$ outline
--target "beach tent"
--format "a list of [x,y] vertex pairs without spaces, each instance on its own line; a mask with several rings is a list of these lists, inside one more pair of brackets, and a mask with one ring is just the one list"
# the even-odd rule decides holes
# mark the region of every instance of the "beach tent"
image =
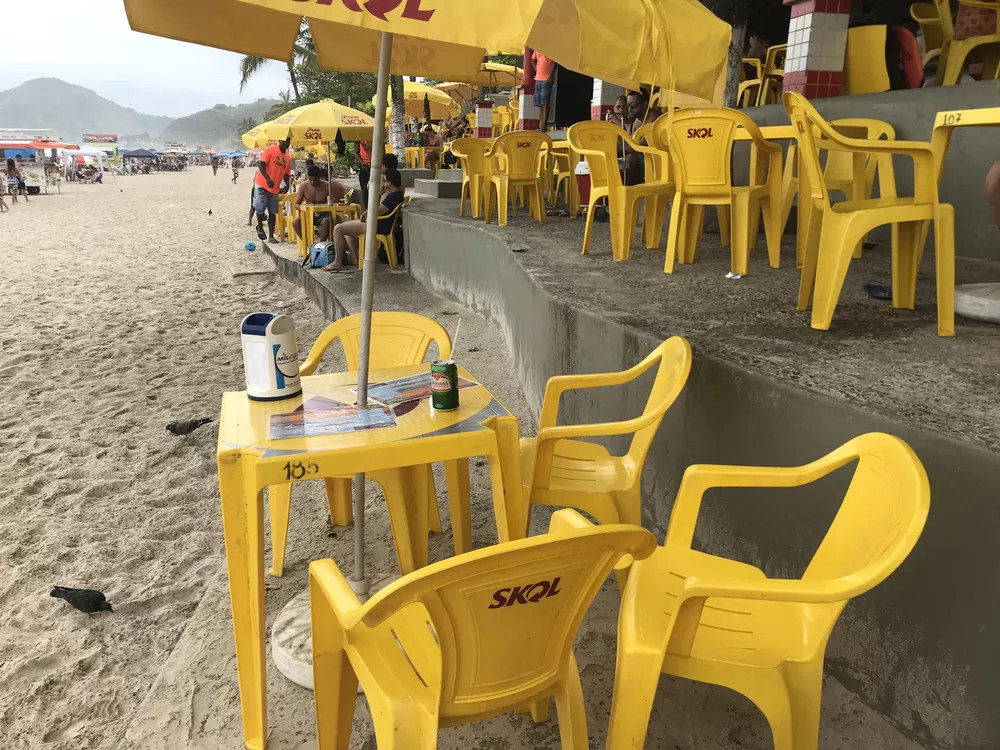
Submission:
[[145,149],[137,149],[135,150],[126,151],[122,153],[122,158],[125,159],[150,158],[154,159],[159,158],[160,154],[154,151]]
[[80,164],[84,163],[89,159],[96,161],[99,169],[103,174],[105,167],[105,160],[108,156],[104,151],[87,147],[82,147],[71,149],[60,149],[59,154],[64,164],[67,168],[74,163]]

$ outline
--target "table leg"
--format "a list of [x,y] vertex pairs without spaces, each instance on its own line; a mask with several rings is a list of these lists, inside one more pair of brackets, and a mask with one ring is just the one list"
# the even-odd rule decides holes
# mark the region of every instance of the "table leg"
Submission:
[[448,503],[450,511],[455,555],[472,551],[471,534],[470,481],[468,458],[444,461],[446,478]]
[[496,434],[497,446],[497,455],[489,457],[490,470],[498,535],[499,542],[505,542],[526,537],[527,531],[528,512],[523,500],[520,475],[520,448],[517,419],[512,416],[492,418],[490,425]]
[[257,492],[243,467],[251,458],[243,459],[237,451],[220,455],[218,462],[220,492],[237,664],[245,747],[249,750],[264,750],[266,745],[267,721],[265,647],[263,501],[263,492]]

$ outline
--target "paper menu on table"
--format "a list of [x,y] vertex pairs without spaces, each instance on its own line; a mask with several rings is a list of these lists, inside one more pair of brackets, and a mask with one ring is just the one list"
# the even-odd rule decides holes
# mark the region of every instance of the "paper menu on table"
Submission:
[[[392,406],[411,401],[430,398],[432,392],[430,371],[381,383],[373,383],[369,385],[368,394],[369,401],[388,406]],[[459,377],[458,382],[458,389],[463,389],[478,386],[478,383]]]
[[354,432],[396,426],[396,418],[391,409],[383,406],[370,406],[362,408],[350,405],[326,409],[306,410],[274,415],[270,419],[268,439],[280,439]]

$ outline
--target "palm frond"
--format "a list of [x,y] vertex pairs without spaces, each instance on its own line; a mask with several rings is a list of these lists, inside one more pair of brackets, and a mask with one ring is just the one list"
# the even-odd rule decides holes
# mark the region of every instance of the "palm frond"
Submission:
[[243,57],[240,62],[240,72],[241,76],[240,85],[240,92],[243,92],[250,80],[268,61],[266,58],[258,57],[249,55]]

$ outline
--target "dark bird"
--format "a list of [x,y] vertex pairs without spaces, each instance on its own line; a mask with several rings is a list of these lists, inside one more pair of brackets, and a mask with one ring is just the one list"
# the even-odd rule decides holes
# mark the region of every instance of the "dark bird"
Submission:
[[208,215],[212,216],[211,215],[213,214],[212,209],[209,209],[208,211]]
[[213,421],[212,417],[192,420],[179,420],[168,423],[166,430],[174,435],[181,436],[189,434],[200,427]]
[[101,611],[113,612],[112,607],[102,592],[90,589],[81,589],[56,586],[50,592],[50,596],[63,599],[76,609],[89,615]]

